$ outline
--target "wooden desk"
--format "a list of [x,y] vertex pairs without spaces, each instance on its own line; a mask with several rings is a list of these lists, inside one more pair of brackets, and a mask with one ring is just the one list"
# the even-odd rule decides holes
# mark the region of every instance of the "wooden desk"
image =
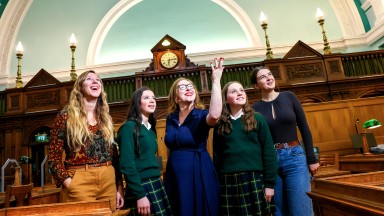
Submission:
[[336,216],[384,216],[384,202],[382,201],[384,196],[384,171],[380,171],[375,172],[355,174],[316,179],[313,182],[312,192],[307,193],[312,199],[315,215],[320,216],[329,216],[327,215]]
[[339,156],[339,169],[342,170],[347,171],[351,171],[352,173],[369,172],[380,171],[384,171],[384,154],[378,154],[366,155],[359,154],[355,154],[351,155]]

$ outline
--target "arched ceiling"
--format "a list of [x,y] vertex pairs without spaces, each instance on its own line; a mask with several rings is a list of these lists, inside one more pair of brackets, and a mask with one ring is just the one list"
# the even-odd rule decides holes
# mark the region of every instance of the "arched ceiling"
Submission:
[[170,0],[156,1],[150,1],[134,0],[132,1],[122,1],[117,4],[104,19],[97,30],[90,47],[95,46],[95,50],[90,49],[88,53],[88,57],[95,57],[86,62],[89,64],[96,64],[131,60],[151,57],[150,49],[166,34],[171,35],[188,46],[187,53],[195,53],[231,49],[237,49],[261,46],[260,38],[249,16],[236,4],[223,1],[208,1],[204,0],[186,1],[174,1]]

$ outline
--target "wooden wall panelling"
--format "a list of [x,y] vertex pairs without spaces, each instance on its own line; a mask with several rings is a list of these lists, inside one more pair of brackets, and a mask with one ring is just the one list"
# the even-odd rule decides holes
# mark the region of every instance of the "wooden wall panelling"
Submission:
[[168,157],[167,146],[166,148],[164,140],[165,136],[165,131],[166,119],[159,119],[161,120],[157,120],[156,127],[157,135],[158,149],[157,156],[161,156],[162,158],[162,163],[163,171],[165,171],[167,161]]
[[5,141],[4,156],[6,156],[2,159],[3,165],[8,158],[13,158],[14,156],[14,151],[12,151],[13,146],[14,146],[12,133],[12,129],[6,129],[5,132]]
[[14,155],[14,159],[19,160],[19,159],[21,155],[21,150],[23,138],[23,132],[21,127],[17,128],[16,127],[13,131],[12,137],[14,145],[15,150]]
[[[353,147],[349,136],[356,133],[355,126],[356,117],[359,118],[361,123],[358,126],[360,132],[361,132],[364,121],[374,118],[378,119],[381,123],[384,119],[382,110],[384,110],[384,97],[377,97],[375,98],[368,98],[352,100],[330,102],[318,104],[305,104],[303,105],[312,134],[315,146],[319,147],[320,152],[338,153],[341,155],[356,151]],[[375,134],[376,139],[378,143],[382,143],[384,131],[381,127],[371,131]]]
[[[375,118],[376,119],[383,124],[384,124],[384,97],[378,97],[376,98],[366,98],[352,101],[353,104],[356,117],[359,118],[359,122],[358,127],[359,132],[362,132],[362,128],[365,121]],[[383,126],[372,130],[366,130],[369,132],[373,132],[375,136],[376,140],[378,144],[384,144],[384,128]]]
[[344,103],[334,103],[331,102],[323,104],[307,104],[303,105],[306,115],[308,123],[312,133],[313,138],[314,146],[319,147],[319,151],[323,153],[327,151],[344,150],[352,149],[352,145],[349,139],[349,135],[351,132],[348,128],[348,122],[351,122],[349,115],[349,110],[348,104]]

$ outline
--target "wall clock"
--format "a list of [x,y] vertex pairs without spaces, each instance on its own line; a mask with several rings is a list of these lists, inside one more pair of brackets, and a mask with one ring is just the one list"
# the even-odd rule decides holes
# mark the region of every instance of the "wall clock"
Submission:
[[179,60],[177,55],[175,53],[171,52],[166,52],[161,55],[160,60],[161,65],[165,68],[170,69],[174,67],[178,64]]
[[166,35],[150,50],[153,54],[153,64],[148,67],[148,71],[161,72],[166,72],[172,70],[182,70],[186,68],[186,57],[184,52],[186,48],[183,44],[168,35]]

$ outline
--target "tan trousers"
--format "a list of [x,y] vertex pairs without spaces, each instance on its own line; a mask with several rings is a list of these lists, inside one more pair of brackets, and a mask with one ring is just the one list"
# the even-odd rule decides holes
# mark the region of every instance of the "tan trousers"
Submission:
[[63,201],[71,202],[80,201],[91,201],[96,200],[109,199],[112,211],[116,210],[116,192],[117,194],[115,179],[115,172],[113,166],[103,166],[101,167],[85,169],[73,169],[68,171],[72,177],[72,181],[67,189],[63,188],[62,192],[63,198],[62,196]]

